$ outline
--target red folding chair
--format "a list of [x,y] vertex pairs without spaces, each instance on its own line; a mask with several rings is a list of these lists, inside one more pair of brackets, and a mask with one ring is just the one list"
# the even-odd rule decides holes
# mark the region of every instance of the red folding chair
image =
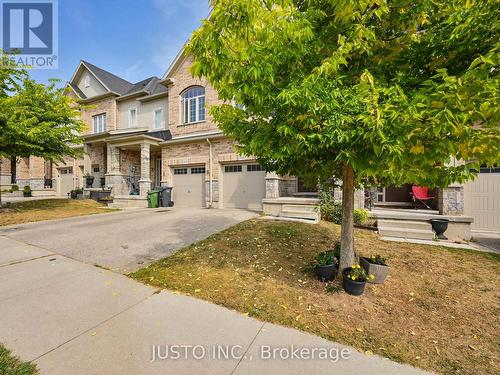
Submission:
[[414,185],[412,187],[412,198],[414,202],[416,210],[417,208],[418,203],[420,203],[428,209],[432,209],[431,208],[430,206],[434,197],[429,195],[429,188],[427,187],[422,187]]

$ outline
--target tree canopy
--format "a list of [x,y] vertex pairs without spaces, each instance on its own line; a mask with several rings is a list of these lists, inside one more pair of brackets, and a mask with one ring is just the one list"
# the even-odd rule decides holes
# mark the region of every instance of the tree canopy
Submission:
[[194,74],[207,77],[223,99],[236,102],[244,106],[223,105],[213,108],[212,113],[221,127],[242,145],[242,152],[258,156],[265,164],[280,172],[329,176],[347,163],[351,164],[358,179],[368,178],[377,183],[417,183],[440,186],[470,178],[470,168],[451,163],[453,159],[495,163],[499,156],[499,25],[498,18],[500,7],[497,1],[401,1],[291,0],[273,1],[251,0],[213,0],[213,12],[191,39],[187,50],[195,55]]
[[[226,103],[212,108],[211,113],[222,129],[240,144],[242,153],[256,156],[269,170],[322,179],[343,174],[344,184],[364,182],[377,185],[415,183],[427,186],[444,186],[469,179],[479,163],[493,164],[500,160],[499,50],[500,44],[499,2],[492,0],[452,0],[448,2],[400,0],[212,0],[212,14],[193,35],[186,50],[195,56],[192,74],[206,77]],[[344,240],[352,237],[352,214],[343,225],[343,244],[352,249],[352,243]],[[469,160],[472,164],[456,163]],[[349,204],[343,209],[353,210]]]
[[28,72],[21,67],[16,66],[5,53],[1,56],[0,67],[0,155],[7,158],[37,156],[56,161],[64,156],[77,156],[81,151],[76,146],[81,143],[80,134],[84,127],[84,123],[80,119],[79,107],[72,99],[64,94],[63,89],[56,87],[57,80],[53,80],[47,85],[36,82],[29,78]]

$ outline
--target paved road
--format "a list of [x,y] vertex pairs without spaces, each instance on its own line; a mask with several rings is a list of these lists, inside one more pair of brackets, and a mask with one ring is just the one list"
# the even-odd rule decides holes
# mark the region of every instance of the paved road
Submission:
[[475,232],[473,232],[472,235],[475,242],[487,249],[496,253],[500,253],[500,233]]
[[[119,274],[92,266],[0,235],[0,341],[23,360],[32,361],[38,366],[41,375],[177,374],[270,374],[274,375],[315,374],[425,374],[412,367],[395,363],[377,356],[367,356],[347,347],[294,330],[258,321],[218,306],[186,296],[156,290]],[[300,358],[292,357],[292,351],[303,348],[310,354],[294,351]],[[172,359],[173,350],[178,349],[181,359]],[[160,356],[154,354],[154,345],[160,345]],[[327,359],[320,359],[319,352],[327,353]],[[186,345],[186,351],[173,345]],[[164,358],[167,352],[171,358]],[[131,214],[130,219],[138,217]]]
[[173,251],[200,240],[240,222],[257,216],[257,213],[241,210],[214,210],[191,208],[162,208],[158,209],[146,209],[130,210],[107,214],[87,216],[67,219],[0,227],[0,235],[40,247],[92,265],[100,265],[121,273],[129,273],[168,255]]

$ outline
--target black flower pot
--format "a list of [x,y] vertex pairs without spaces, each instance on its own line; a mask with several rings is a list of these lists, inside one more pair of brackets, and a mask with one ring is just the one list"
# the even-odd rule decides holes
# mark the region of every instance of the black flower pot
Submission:
[[89,177],[85,177],[86,184],[86,188],[92,188],[94,180],[94,177],[90,176]]
[[358,281],[354,281],[348,278],[347,279],[347,275],[351,269],[352,268],[346,268],[343,272],[343,281],[342,285],[345,292],[351,295],[358,296],[362,295],[364,292],[366,284],[366,281],[362,282]]
[[438,239],[442,239],[446,240],[447,238],[448,237],[444,236],[444,232],[447,230],[449,221],[445,219],[431,219],[430,222],[432,226],[432,228],[436,235]]
[[329,265],[318,266],[314,269],[314,273],[318,279],[322,281],[323,282],[328,282],[334,280],[337,273],[337,269],[336,265],[333,264]]

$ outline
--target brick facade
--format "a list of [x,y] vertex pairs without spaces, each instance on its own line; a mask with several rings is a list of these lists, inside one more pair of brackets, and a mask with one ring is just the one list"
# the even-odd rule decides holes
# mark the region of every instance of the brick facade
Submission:
[[[192,56],[187,56],[183,61],[173,76],[174,84],[169,86],[169,109],[168,124],[173,137],[181,135],[218,130],[218,128],[209,114],[208,106],[223,103],[219,99],[216,91],[211,86],[206,79],[193,78],[189,70],[193,60]],[[205,88],[206,112],[206,120],[199,123],[185,125],[181,124],[180,117],[180,99],[182,92],[192,86],[201,86]]]
[[117,111],[117,105],[115,97],[109,97],[107,98],[95,101],[89,104],[87,108],[82,109],[81,114],[81,119],[86,123],[86,128],[83,134],[93,134],[92,123],[92,117],[101,114],[106,113],[106,131],[113,130],[119,128],[119,117]]

